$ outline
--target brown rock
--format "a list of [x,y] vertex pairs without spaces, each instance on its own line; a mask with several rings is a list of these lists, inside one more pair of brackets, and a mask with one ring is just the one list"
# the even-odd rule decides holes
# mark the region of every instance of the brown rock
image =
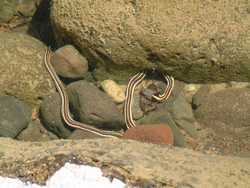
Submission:
[[146,142],[156,144],[166,144],[173,145],[173,141],[174,142],[172,130],[170,129],[168,125],[164,124],[149,124],[147,125],[141,125],[137,127],[129,129],[125,132],[122,138],[127,139],[137,140],[142,142]]
[[87,72],[88,70],[88,62],[85,57],[84,57],[71,45],[67,45],[59,49],[54,53],[52,57],[51,62],[57,73],[61,76],[67,78],[72,78],[74,79],[79,78],[83,78]]

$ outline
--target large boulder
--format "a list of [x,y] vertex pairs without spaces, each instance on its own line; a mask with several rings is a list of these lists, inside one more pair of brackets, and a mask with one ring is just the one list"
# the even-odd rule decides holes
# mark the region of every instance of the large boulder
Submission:
[[191,2],[187,1],[182,2],[178,1],[152,0],[131,1],[123,0],[118,1],[114,0],[107,1],[99,0],[94,1],[90,0],[53,0],[51,12],[51,19],[57,39],[57,43],[63,43],[69,41],[75,44],[90,60],[99,62],[96,67],[95,76],[99,79],[107,79],[108,77],[114,80],[122,80],[127,79],[129,73],[147,68],[158,67],[162,72],[167,72],[177,78],[190,82],[226,81],[229,80],[244,81],[249,80],[250,72],[250,23],[249,6],[248,2],[244,0],[234,1],[207,1],[199,0]]
[[45,68],[43,59],[45,52],[45,45],[41,42],[34,38],[27,35],[15,33],[0,33],[0,95],[9,95],[14,96],[24,101],[33,107],[37,107],[41,103],[41,98],[54,92],[55,90],[51,79]]

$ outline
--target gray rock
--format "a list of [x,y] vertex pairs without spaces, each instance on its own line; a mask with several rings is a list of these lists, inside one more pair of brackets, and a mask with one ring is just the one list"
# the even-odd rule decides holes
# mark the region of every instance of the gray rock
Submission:
[[36,121],[31,121],[26,129],[23,130],[17,137],[18,140],[27,141],[48,141],[53,140],[58,138],[57,136],[52,133],[47,131],[40,122],[39,120],[34,120]]
[[193,96],[192,101],[192,106],[195,111],[201,104],[202,104],[204,100],[209,94],[211,90],[211,89],[210,85],[206,84],[202,86],[201,87]]
[[133,97],[132,111],[133,117],[133,118],[137,120],[138,119],[142,118],[144,114],[141,108],[140,107],[140,97],[139,93],[135,93]]
[[99,128],[120,130],[121,128],[125,126],[122,115],[113,101],[110,97],[100,90],[95,86],[85,81],[78,81],[68,85],[67,89],[69,97],[70,102],[72,107],[72,111],[74,111],[77,118],[82,122],[92,125],[94,125]]
[[51,96],[49,96],[45,97],[41,105],[40,111],[41,117],[44,127],[45,127],[50,131],[57,135],[60,138],[67,138],[69,135],[70,137],[71,132],[69,128],[64,122],[61,116],[61,110],[60,112],[61,107],[61,103],[59,94],[56,93]]
[[177,124],[180,127],[187,132],[190,136],[195,137],[197,137],[197,131],[195,128],[195,121],[196,121],[194,117],[191,105],[187,102],[183,93],[180,93],[175,99],[172,104],[170,110],[172,114],[174,120]]
[[167,72],[177,78],[190,82],[229,81],[229,80],[242,81],[248,81],[250,76],[250,45],[249,41],[250,31],[249,2],[244,0],[232,1],[208,1],[199,0],[192,3],[188,1],[180,3],[177,1],[158,1],[152,0],[130,1],[121,1],[111,0],[107,3],[101,0],[94,1],[90,0],[54,0],[52,5],[51,18],[55,34],[57,35],[58,43],[62,43],[69,40],[76,44],[90,58],[92,62],[99,62],[95,74],[96,78],[101,79],[123,80],[128,78],[130,73],[147,68],[157,67],[163,72]]
[[8,95],[13,96],[24,101],[33,107],[38,107],[41,102],[41,97],[51,94],[55,91],[52,81],[47,72],[45,68],[43,59],[45,51],[45,45],[41,42],[34,38],[27,35],[14,33],[6,33],[0,32],[0,89],[0,95]]
[[188,103],[184,95],[184,90],[185,84],[182,82],[176,80],[175,82],[175,86],[173,90],[171,95],[167,101],[161,104],[159,108],[162,108],[170,113],[174,122],[176,123],[176,125],[187,133],[194,138],[197,136],[196,123],[192,110],[192,106]]
[[62,47],[57,50],[56,50],[51,59],[51,62],[58,75],[62,76],[62,77],[75,79],[84,78],[88,70],[88,63],[87,59],[80,54],[72,45],[67,45],[63,47]]
[[229,89],[220,90],[217,92],[205,94],[202,95],[201,92],[194,97],[197,99],[193,100],[196,102],[195,107],[196,105],[195,116],[198,121],[207,126],[215,128],[216,130],[221,129],[225,131],[231,131],[231,129],[248,127],[250,123],[250,118],[249,114],[250,108],[250,88],[227,88]]
[[0,99],[0,136],[5,137],[9,137],[13,138],[17,136],[24,128],[26,128],[31,120],[31,109],[28,105],[12,96],[1,96]]

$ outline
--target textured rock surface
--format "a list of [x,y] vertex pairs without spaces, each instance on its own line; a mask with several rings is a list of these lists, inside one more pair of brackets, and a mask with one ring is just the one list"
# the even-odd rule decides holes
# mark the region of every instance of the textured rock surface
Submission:
[[47,142],[36,143],[24,142],[19,142],[8,139],[0,138],[0,151],[1,155],[0,164],[0,175],[19,177],[42,183],[57,169],[67,161],[88,164],[100,167],[104,170],[106,175],[112,175],[132,184],[143,184],[146,182],[157,187],[166,187],[171,188],[185,185],[189,187],[202,188],[211,188],[218,187],[222,188],[231,187],[248,187],[250,183],[250,158],[227,157],[212,155],[207,155],[185,149],[141,143],[139,142],[117,139],[78,140],[76,141],[62,140]]
[[169,128],[169,126],[165,124],[150,124],[146,125],[138,125],[137,127],[128,129],[124,134],[122,138],[126,139],[130,139],[148,143],[159,144],[166,144],[173,145],[174,141],[173,134],[171,128]]
[[[172,1],[158,0],[159,1],[151,0],[133,1],[121,0],[122,1],[112,0],[107,2],[100,0],[95,1],[89,0],[54,0],[52,6],[52,12],[51,16],[57,38],[59,42],[70,40],[92,59],[99,60],[101,69],[96,71],[97,78],[102,79],[107,78],[109,73],[118,80],[127,78],[128,73],[135,70],[157,66],[160,70],[165,71],[182,80],[198,82],[238,80],[237,81],[249,80],[250,74],[250,32],[249,28],[250,24],[249,4],[246,0],[232,1],[205,1],[201,0],[180,2],[176,0]],[[123,65],[131,65],[125,69]]]
[[1,96],[0,99],[0,136],[5,137],[9,137],[13,138],[19,134],[24,128],[26,128],[31,120],[31,109],[28,105],[12,96]]
[[23,34],[11,33],[5,33],[1,32],[0,37],[0,95],[9,95],[14,96],[26,102],[36,108],[40,103],[42,97],[50,94],[54,92],[53,84],[44,66],[43,58],[45,51],[45,46],[39,41],[29,36]]

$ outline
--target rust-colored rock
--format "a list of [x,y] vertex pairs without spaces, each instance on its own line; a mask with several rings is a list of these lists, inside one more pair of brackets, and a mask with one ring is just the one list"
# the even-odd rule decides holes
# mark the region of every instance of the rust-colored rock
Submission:
[[156,144],[166,144],[173,145],[173,134],[171,129],[168,125],[164,124],[149,124],[147,125],[141,125],[137,127],[128,129],[124,134],[122,138],[127,139],[137,140],[139,141],[151,143]]

